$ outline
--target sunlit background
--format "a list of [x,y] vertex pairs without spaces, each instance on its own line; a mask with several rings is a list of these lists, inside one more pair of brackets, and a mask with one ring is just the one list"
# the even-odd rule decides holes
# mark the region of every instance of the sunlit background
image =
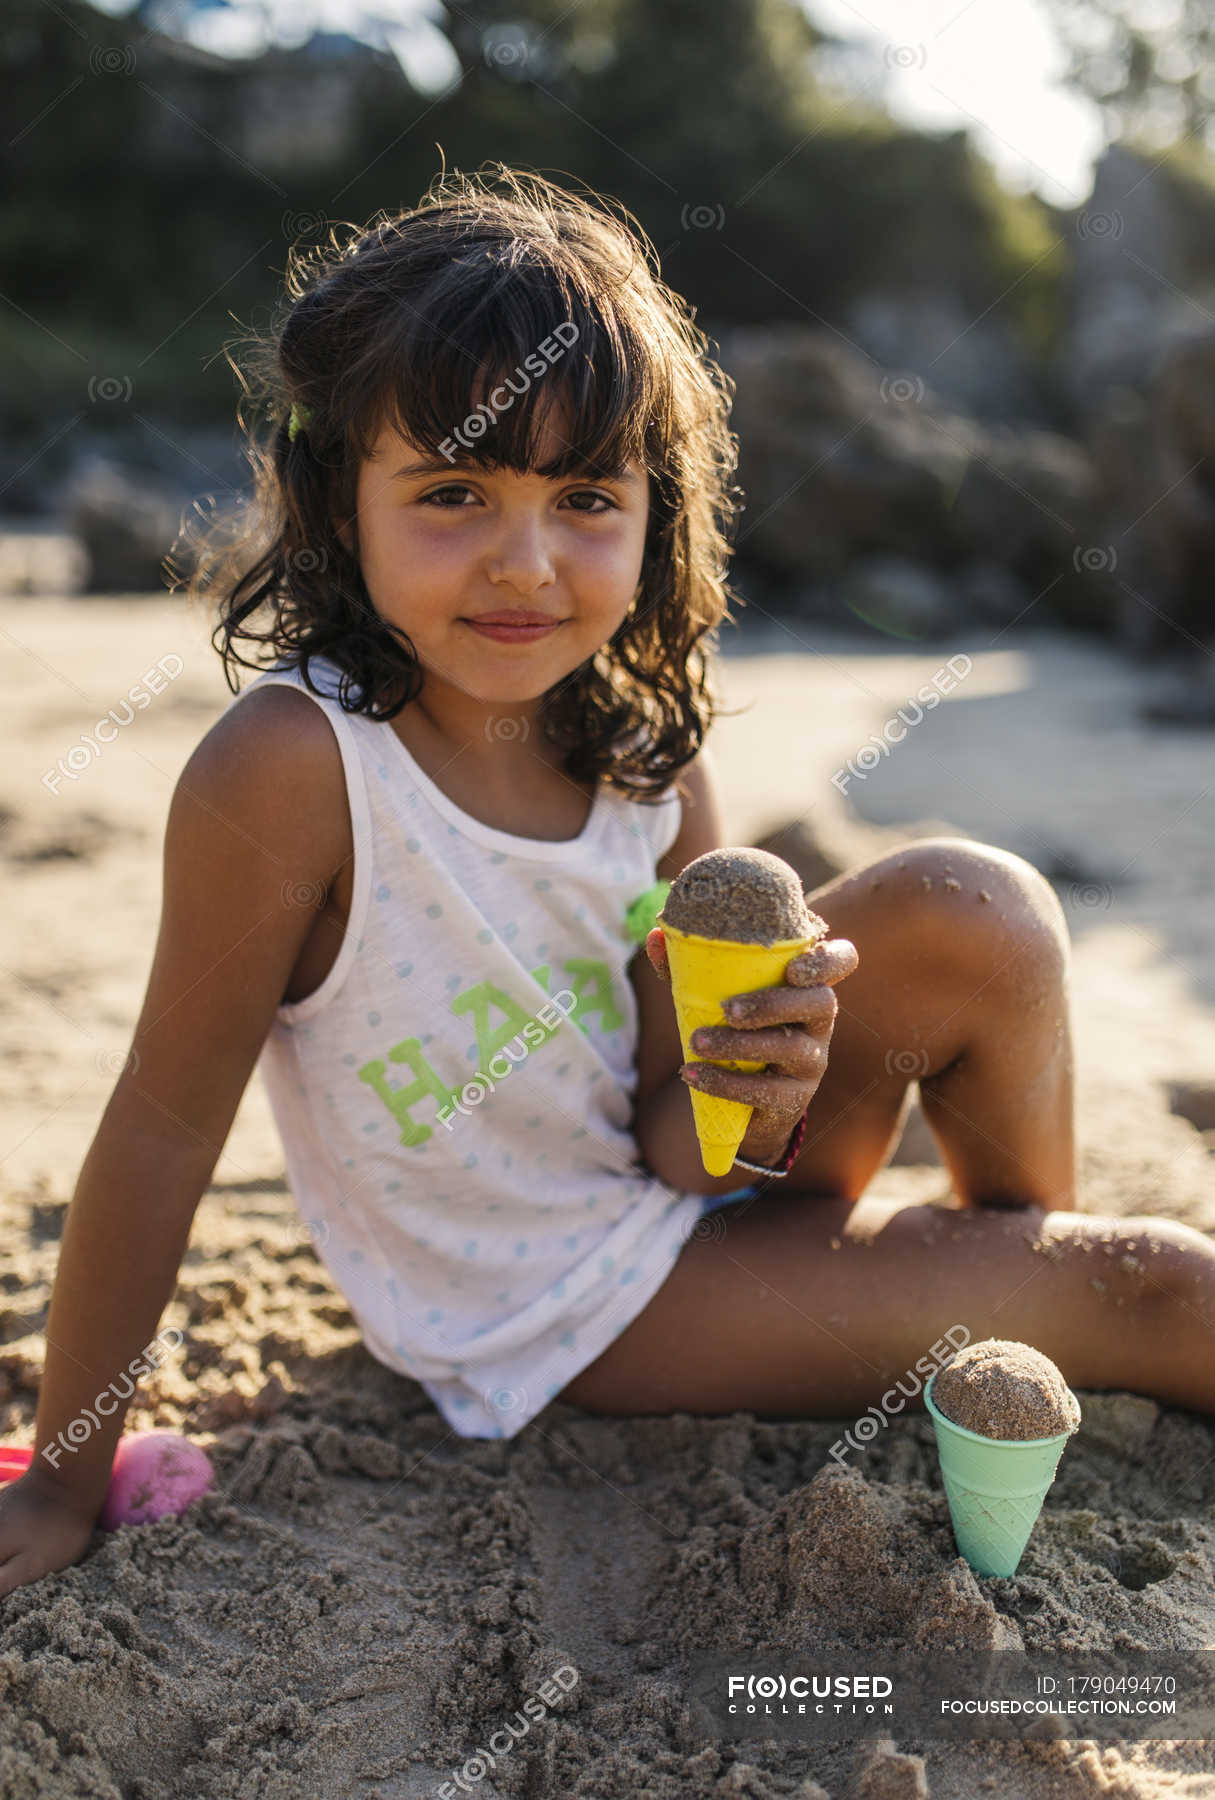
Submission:
[[[1050,8],[1031,0],[1004,0],[998,7],[983,0],[869,0],[861,7],[844,0],[805,0],[806,15],[831,38],[816,57],[816,76],[850,94],[869,93],[900,120],[925,130],[972,126],[982,151],[1011,186],[1034,189],[1057,204],[1075,204],[1087,191],[1102,138],[1099,109],[1092,99],[1065,86],[1067,55]],[[411,84],[420,93],[439,94],[460,76],[460,63],[443,29],[446,12],[440,0],[405,0],[391,7],[366,6],[347,0],[216,0],[213,4],[171,0],[154,5],[95,0],[97,7],[115,17],[137,16],[145,24],[219,56],[248,60],[275,46],[289,48],[344,35],[395,55]],[[1198,69],[1183,47],[1167,40],[1183,9],[1169,0],[1127,8],[1129,18],[1161,39],[1161,69],[1179,84]],[[1115,34],[1112,23],[1095,7],[1082,23],[1083,39],[1096,55],[1109,54]],[[1175,96],[1160,94],[1153,99],[1153,122],[1163,133],[1179,129],[1184,115]],[[521,18],[515,28],[524,37],[527,23]]]

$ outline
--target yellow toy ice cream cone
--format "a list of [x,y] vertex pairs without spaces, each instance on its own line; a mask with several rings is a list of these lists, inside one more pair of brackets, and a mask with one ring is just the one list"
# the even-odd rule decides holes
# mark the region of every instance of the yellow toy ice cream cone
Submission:
[[[754,1072],[766,1067],[764,1060],[729,1060],[702,1056],[690,1046],[691,1035],[700,1027],[727,1024],[721,1002],[733,995],[781,984],[789,961],[819,943],[822,933],[764,944],[705,937],[680,930],[662,920],[678,1028],[684,1060],[710,1062],[723,1069]],[[713,1177],[730,1172],[753,1113],[752,1105],[689,1089],[704,1169]]]

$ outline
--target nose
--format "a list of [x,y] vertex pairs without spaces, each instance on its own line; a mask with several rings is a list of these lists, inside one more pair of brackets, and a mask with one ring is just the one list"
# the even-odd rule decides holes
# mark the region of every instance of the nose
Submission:
[[489,555],[487,567],[490,581],[496,585],[510,586],[521,595],[530,595],[554,582],[556,575],[543,524],[537,517],[526,517],[504,521],[494,549]]

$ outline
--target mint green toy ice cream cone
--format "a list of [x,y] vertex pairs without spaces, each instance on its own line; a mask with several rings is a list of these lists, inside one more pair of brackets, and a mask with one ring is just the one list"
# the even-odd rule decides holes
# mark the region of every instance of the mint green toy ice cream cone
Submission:
[[1029,1439],[993,1439],[958,1425],[940,1412],[931,1397],[935,1374],[926,1382],[924,1400],[933,1422],[945,1490],[958,1549],[971,1568],[981,1575],[1009,1577],[1016,1571],[1072,1430],[1048,1437]]

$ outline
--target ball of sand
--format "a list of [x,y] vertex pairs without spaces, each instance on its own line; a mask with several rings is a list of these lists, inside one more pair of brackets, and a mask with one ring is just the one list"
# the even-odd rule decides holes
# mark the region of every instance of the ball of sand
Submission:
[[728,847],[710,851],[690,862],[674,880],[658,920],[684,932],[743,943],[770,944],[777,941],[827,936],[827,922],[806,907],[801,881],[793,867],[774,854],[750,847]]
[[1052,1436],[1075,1429],[1080,1422],[1080,1406],[1056,1365],[1037,1349],[1018,1341],[989,1339],[965,1347],[933,1379],[932,1398],[941,1413],[955,1423],[974,1432],[999,1440],[1022,1440]]
[[150,1522],[170,1513],[179,1515],[211,1486],[215,1475],[210,1460],[202,1448],[177,1434],[165,1430],[125,1435],[118,1442],[107,1496],[98,1521],[104,1530],[114,1530],[123,1525]]

